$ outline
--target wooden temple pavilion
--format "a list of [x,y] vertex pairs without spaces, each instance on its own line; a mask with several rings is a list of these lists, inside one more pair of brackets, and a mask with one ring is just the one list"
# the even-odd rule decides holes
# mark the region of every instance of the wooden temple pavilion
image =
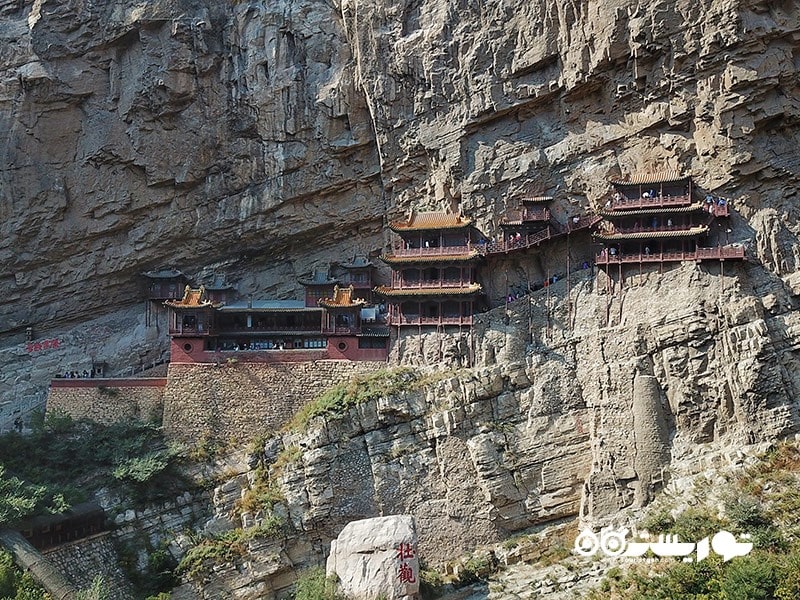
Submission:
[[338,264],[338,269],[342,272],[337,278],[341,284],[352,286],[353,290],[353,298],[363,298],[367,304],[372,304],[372,290],[374,286],[374,281],[375,265],[364,255],[355,255],[352,260]]
[[312,270],[310,277],[302,277],[297,280],[305,288],[305,306],[316,308],[320,299],[333,295],[334,286],[340,283],[338,279],[330,276],[330,266],[323,267],[317,267]]
[[670,172],[659,174],[634,176],[628,180],[611,180],[615,191],[599,214],[604,218],[593,235],[605,246],[595,258],[596,264],[602,268],[612,264],[632,263],[636,264],[669,262],[744,259],[744,247],[723,245],[720,240],[710,243],[710,227],[716,218],[729,216],[727,201],[695,199],[691,177]]
[[391,285],[376,287],[374,291],[386,299],[388,306],[388,324],[395,326],[471,326],[473,318],[475,299],[481,292],[481,286],[476,281],[476,264],[485,251],[485,245],[478,244],[478,234],[472,226],[472,222],[458,214],[442,212],[413,212],[407,220],[389,223],[389,227],[397,235],[391,251],[380,258],[392,268]]
[[366,301],[353,298],[353,288],[334,287],[329,298],[320,298],[317,306],[308,306],[305,300],[252,300],[223,303],[211,301],[205,287],[195,288],[186,286],[182,300],[169,300],[164,303],[170,310],[171,362],[180,363],[217,363],[229,358],[250,362],[284,362],[329,359],[354,360],[385,360],[388,354],[388,328],[375,325],[362,327],[361,310]]
[[226,304],[231,302],[235,299],[237,294],[235,286],[226,282],[224,278],[219,277],[214,279],[213,283],[205,286],[206,295],[211,302]]
[[147,281],[147,299],[162,302],[166,300],[177,299],[181,297],[185,286],[188,282],[187,276],[178,269],[171,269],[153,270],[142,273],[142,275]]
[[523,198],[519,207],[507,210],[500,222],[504,240],[509,243],[514,243],[515,240],[531,235],[543,230],[550,224],[551,216],[549,205],[553,201],[553,196],[531,196]]
[[539,246],[544,242],[580,231],[588,231],[600,218],[595,215],[572,216],[564,226],[553,219],[549,205],[553,200],[553,196],[529,196],[523,198],[517,208],[507,210],[500,222],[500,226],[503,232],[502,240],[487,244],[486,255],[498,255]]

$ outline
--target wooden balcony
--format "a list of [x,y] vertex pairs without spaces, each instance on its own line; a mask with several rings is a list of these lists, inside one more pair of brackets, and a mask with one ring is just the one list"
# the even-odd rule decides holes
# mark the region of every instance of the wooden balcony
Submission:
[[462,255],[475,251],[478,247],[474,245],[464,245],[462,246],[444,246],[432,247],[410,248],[397,248],[393,250],[392,255],[398,257],[418,257]]
[[401,315],[392,317],[389,324],[394,326],[401,325],[433,326],[446,325],[473,325],[473,316],[447,317],[442,316],[438,317],[427,317],[416,315]]
[[229,335],[288,335],[299,334],[320,333],[322,330],[322,324],[315,325],[293,326],[291,327],[286,325],[280,326],[264,326],[260,327],[254,326],[249,328],[245,327],[235,327],[225,328],[219,327],[214,333],[222,336]]
[[551,219],[551,213],[548,207],[524,207],[520,209],[515,209],[507,211],[505,215],[501,221],[501,225],[510,225],[528,222],[545,222]]
[[411,281],[399,279],[395,289],[449,288],[455,288],[466,287],[472,285],[472,281],[465,281],[461,279],[418,280]]
[[620,211],[621,213],[627,210],[680,207],[692,205],[692,198],[688,195],[682,195],[680,196],[660,196],[653,198],[623,198],[616,200],[612,198],[608,202],[604,208],[608,211]]
[[742,260],[745,256],[745,250],[743,246],[726,246],[713,248],[699,248],[695,251],[687,252],[641,253],[629,254],[631,253],[611,255],[607,253],[598,254],[595,258],[595,263],[602,266],[619,264],[640,263],[654,263],[713,260]]
[[697,260],[714,260],[737,259],[745,259],[745,250],[744,246],[720,246],[722,247],[708,248],[698,248],[696,252],[697,256]]
[[216,335],[216,329],[209,329],[194,327],[182,327],[176,328],[170,327],[169,331],[169,335],[175,337],[185,336],[186,337],[203,337],[211,335]]
[[351,327],[337,326],[335,327],[324,327],[321,332],[325,334],[346,335],[356,335],[361,333],[361,328],[357,327]]

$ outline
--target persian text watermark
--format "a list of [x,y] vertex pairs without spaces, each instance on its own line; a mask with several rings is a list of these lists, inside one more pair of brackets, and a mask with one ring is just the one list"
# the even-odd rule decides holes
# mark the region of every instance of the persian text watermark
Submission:
[[[614,529],[606,527],[596,534],[589,529],[584,529],[575,540],[574,550],[577,554],[588,557],[600,552],[608,556],[615,556],[636,558],[643,557],[649,552],[658,557],[683,557],[684,562],[699,562],[707,558],[712,551],[727,561],[735,557],[747,555],[753,548],[752,542],[739,542],[734,534],[724,530],[720,531],[711,537],[706,537],[696,542],[683,542],[674,534],[660,534],[655,542],[627,541],[627,536],[629,532],[628,528]],[[750,539],[750,534],[739,534],[740,539]]]

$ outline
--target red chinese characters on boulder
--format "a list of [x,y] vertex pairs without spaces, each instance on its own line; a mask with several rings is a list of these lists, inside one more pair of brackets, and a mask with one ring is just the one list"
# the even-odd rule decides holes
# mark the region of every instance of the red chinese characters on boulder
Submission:
[[416,583],[416,578],[412,566],[406,562],[406,560],[415,558],[415,551],[411,545],[412,544],[402,543],[398,546],[397,553],[397,557],[401,562],[398,573],[398,576],[401,583],[406,583],[411,584]]
[[43,350],[58,349],[60,342],[58,338],[34,342],[28,342],[26,346],[26,352],[31,353],[39,352]]

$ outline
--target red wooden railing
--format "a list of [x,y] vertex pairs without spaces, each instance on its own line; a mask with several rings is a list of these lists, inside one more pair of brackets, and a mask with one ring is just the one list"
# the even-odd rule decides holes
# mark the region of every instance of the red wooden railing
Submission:
[[596,254],[595,260],[596,264],[601,265],[624,263],[645,263],[676,262],[688,260],[709,260],[742,259],[746,256],[744,246],[728,246],[712,248],[699,248],[695,251],[686,252],[642,253],[611,255],[607,253]]
[[403,315],[401,316],[394,316],[390,321],[390,325],[470,325],[474,322],[472,316],[452,317],[424,317]]
[[462,246],[446,246],[432,247],[410,248],[395,248],[391,254],[393,256],[401,257],[449,255],[454,255],[465,254],[477,249],[475,245],[464,245]]
[[679,206],[689,206],[692,202],[692,198],[688,195],[682,195],[680,196],[663,196],[652,198],[637,198],[631,199],[627,198],[615,199],[611,198],[605,206],[605,210],[617,210],[621,211],[648,208],[674,207]]
[[457,288],[471,285],[471,281],[457,280],[426,280],[410,281],[400,279],[397,283],[396,289],[410,289],[433,288]]

